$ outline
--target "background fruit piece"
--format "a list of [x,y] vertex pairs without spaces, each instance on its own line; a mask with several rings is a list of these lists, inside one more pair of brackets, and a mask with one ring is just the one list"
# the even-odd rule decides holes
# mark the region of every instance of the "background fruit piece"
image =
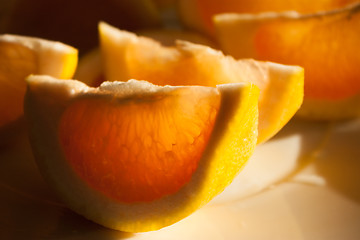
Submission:
[[[105,83],[97,90],[77,81],[61,81],[45,76],[30,76],[28,80],[28,90],[25,102],[25,107],[33,148],[39,167],[48,181],[71,208],[90,219],[111,228],[133,232],[156,230],[180,220],[205,204],[229,184],[250,157],[256,145],[257,127],[257,102],[259,91],[254,84],[238,84],[222,85],[217,88],[194,86],[172,87],[159,87],[146,83],[134,81],[126,83]],[[152,127],[157,134],[149,136],[162,141],[152,142],[167,148],[170,154],[180,154],[179,158],[188,156],[183,150],[197,151],[200,149],[190,149],[199,132],[208,131],[208,125],[216,116],[216,121],[208,143],[203,142],[205,149],[189,182],[174,193],[155,200],[139,199],[135,202],[120,200],[109,196],[81,177],[76,168],[72,167],[69,156],[77,151],[91,157],[93,149],[83,148],[80,144],[78,149],[67,150],[64,134],[71,138],[73,132],[64,131],[64,125],[79,123],[78,128],[72,143],[79,143],[82,134],[81,129],[94,119],[88,117],[86,111],[79,111],[74,118],[67,118],[67,111],[79,103],[91,104],[92,101],[101,101],[105,108],[100,109],[94,117],[101,118],[98,131],[95,127],[87,139],[87,144],[99,141],[106,143],[99,153],[105,153],[96,161],[91,161],[91,165],[82,166],[89,174],[93,168],[106,164],[108,153],[123,157],[124,165],[117,166],[120,171],[125,169],[134,153],[128,151],[129,159],[123,155],[126,151],[115,144],[123,138],[134,137],[133,141],[129,141],[125,144],[149,144],[147,137],[142,135],[144,127]],[[132,120],[128,122],[127,131],[120,131],[121,115],[121,107],[137,107],[135,112],[126,111],[126,114],[134,114]],[[150,118],[146,111],[146,107],[154,107],[162,112],[157,118]],[[112,174],[105,175],[93,171],[91,178],[101,181],[108,176],[111,180]],[[181,139],[188,141],[189,147],[178,149],[173,143]],[[162,159],[155,157],[159,152],[144,152],[144,158],[138,161],[147,161],[146,158]],[[167,126],[171,118],[187,118],[187,123],[183,121]],[[157,173],[147,177],[151,180],[154,176],[168,174],[160,168]],[[104,132],[106,128],[117,135],[108,134],[99,138],[98,134]],[[131,180],[135,183],[141,180],[141,176],[135,174]],[[182,125],[188,123],[186,130],[177,132]],[[221,96],[221,104],[216,111],[216,103]],[[202,125],[203,120],[198,116],[205,116],[206,125]],[[204,109],[199,112],[188,112],[192,109]],[[172,112],[181,112],[187,110],[181,116]],[[207,112],[205,106],[210,106],[212,110]],[[168,103],[169,98],[177,101],[176,105],[172,100]],[[178,136],[172,134],[178,132]]]
[[213,35],[214,33],[214,28],[212,19],[214,15],[222,13],[256,13],[273,11],[277,12],[295,10],[301,13],[310,13],[338,8],[358,1],[356,0],[319,0],[315,1],[309,0],[221,0],[223,1],[215,0],[182,0],[178,2],[178,9],[180,18],[185,25],[191,28]]
[[[352,106],[360,92],[359,69],[360,56],[356,51],[356,46],[360,44],[360,3],[347,8],[335,11],[320,13],[312,15],[303,15],[295,13],[269,13],[257,15],[245,15],[228,14],[218,15],[215,20],[219,42],[224,51],[236,57],[250,57],[262,60],[268,60],[288,64],[296,64],[305,67],[305,101],[320,102],[324,100],[333,106],[334,115],[338,115],[338,118],[356,116],[359,112],[357,107],[352,107],[352,114],[342,115],[342,107]],[[317,114],[319,118],[322,114],[322,110],[319,106]],[[341,101],[345,104],[335,104]],[[310,106],[310,103],[303,106]]]
[[303,97],[303,69],[299,67],[281,65],[268,62],[260,62],[248,59],[236,61],[231,56],[224,56],[221,52],[202,45],[198,45],[179,41],[174,47],[166,47],[151,39],[143,37],[139,37],[132,33],[122,31],[102,22],[99,26],[100,32],[100,41],[106,79],[111,81],[118,80],[125,81],[130,78],[145,79],[155,84],[164,85],[201,85],[214,87],[218,84],[241,82],[249,82],[257,84],[261,90],[259,102],[259,143],[265,141],[274,135],[284,126],[300,107]]
[[172,29],[145,29],[137,31],[136,30],[136,35],[148,37],[154,39],[158,41],[163,45],[168,46],[173,46],[177,40],[183,40],[212,47],[213,48],[217,48],[217,44],[212,40],[206,36],[198,32],[188,30]]
[[39,37],[62,42],[69,44],[79,49],[81,54],[97,46],[97,32],[96,28],[99,21],[104,20],[110,22],[116,26],[132,30],[147,27],[152,27],[160,24],[160,19],[159,14],[152,1],[148,0],[78,0],[74,1],[70,0],[13,0],[9,3],[5,0],[0,2],[0,10],[5,3],[8,9],[6,13],[0,21],[1,32]]
[[94,87],[98,87],[101,83],[105,81],[105,77],[103,73],[103,66],[101,54],[99,49],[97,48],[88,52],[82,56],[80,57],[78,66],[75,73],[74,78],[83,82],[89,86]]
[[0,123],[1,128],[22,116],[23,112],[23,99],[25,94],[26,88],[25,78],[31,74],[45,74],[60,78],[71,78],[75,70],[77,63],[77,50],[67,45],[57,42],[48,41],[43,39],[26,37],[14,35],[0,35],[0,110],[1,114]]
[[[172,29],[159,29],[145,29],[137,31],[137,34],[148,37],[154,39],[158,41],[165,46],[173,46],[177,40],[183,40],[195,43],[197,43],[209,46],[216,48],[217,46],[214,42],[205,36],[199,33],[191,31],[186,30]],[[105,79],[101,54],[99,49],[94,49],[81,57],[74,78],[79,80],[85,83],[90,86],[95,87],[99,86]]]

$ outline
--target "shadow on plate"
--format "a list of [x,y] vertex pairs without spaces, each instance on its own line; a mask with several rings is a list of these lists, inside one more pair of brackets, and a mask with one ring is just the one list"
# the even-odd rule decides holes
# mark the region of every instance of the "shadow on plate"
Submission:
[[312,164],[315,170],[315,174],[323,178],[329,187],[347,197],[357,202],[360,202],[360,119],[337,122],[316,122],[294,119],[281,131],[274,138],[274,140],[289,137],[298,133],[301,137],[301,143],[299,157],[297,161],[300,168],[305,168],[308,164]]
[[352,121],[334,124],[329,138],[322,151],[319,153],[315,162],[316,172],[325,178],[328,185],[335,190],[357,202],[360,203],[360,119]]
[[[108,240],[132,238],[133,234],[125,233],[104,228],[78,215],[65,207],[43,180],[35,164],[25,129],[23,133],[18,135],[11,143],[0,146],[0,239],[92,239],[101,239]],[[315,169],[315,173],[325,179],[326,183],[330,188],[355,201],[360,203],[360,120],[338,123],[318,123],[302,121],[294,119],[273,139],[269,141],[270,145],[276,143],[280,154],[283,152],[281,145],[283,140],[296,136],[300,137],[299,156],[296,163],[304,168],[310,164]]]

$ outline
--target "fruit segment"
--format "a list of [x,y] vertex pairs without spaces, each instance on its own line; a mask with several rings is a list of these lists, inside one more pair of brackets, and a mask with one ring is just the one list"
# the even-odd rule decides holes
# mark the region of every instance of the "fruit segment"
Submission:
[[223,50],[237,58],[249,57],[261,60],[267,60],[287,64],[296,64],[305,68],[305,97],[313,99],[340,99],[353,96],[360,92],[360,83],[359,78],[360,70],[357,66],[360,61],[360,55],[353,49],[360,44],[360,4],[345,9],[329,12],[310,15],[301,15],[295,12],[281,13],[268,13],[256,15],[246,15],[228,14],[218,15],[215,20],[217,35]]
[[14,35],[5,34],[0,36],[0,110],[1,114],[0,123],[0,128],[18,119],[23,115],[23,104],[26,87],[25,78],[31,74],[45,74],[60,78],[71,78],[74,74],[77,63],[77,50],[67,45],[57,42],[49,41],[42,39]]
[[301,13],[312,13],[320,11],[324,11],[343,7],[352,3],[359,2],[356,0],[319,0],[315,1],[311,0],[236,0],[180,0],[177,5],[180,18],[185,25],[189,27],[214,36],[215,31],[214,30],[213,18],[216,14],[229,13],[257,13],[273,11],[275,12],[290,11],[297,11]]
[[360,3],[341,9],[313,14],[303,15],[296,12],[251,14],[220,14],[215,17],[215,22],[218,38],[222,49],[227,53],[239,58],[244,57],[273,61],[285,64],[297,64],[305,68],[304,103],[299,113],[302,117],[313,119],[343,119],[360,116],[359,100],[360,92],[359,70],[360,55],[356,52],[356,48],[360,43]]
[[299,108],[303,100],[304,76],[303,68],[296,66],[289,66],[267,62],[262,62],[249,59],[236,60],[230,56],[226,56],[221,52],[205,46],[183,41],[177,41],[176,45],[171,47],[162,46],[159,42],[149,38],[138,36],[132,33],[120,30],[105,23],[100,23],[99,27],[102,58],[106,79],[111,81],[118,80],[125,81],[130,78],[143,79],[159,85],[198,85],[214,87],[219,84],[229,83],[250,82],[255,84],[260,88],[259,111],[259,132],[258,143],[265,142],[277,133],[291,118]]
[[155,230],[179,221],[204,205],[227,187],[243,167],[254,151],[256,144],[257,133],[259,88],[252,84],[230,84],[220,85],[216,88],[199,86],[160,87],[143,81],[132,80],[128,82],[105,82],[98,88],[92,88],[78,81],[72,80],[65,81],[45,76],[33,75],[27,79],[28,87],[25,100],[25,112],[29,125],[30,138],[37,163],[44,176],[71,209],[91,220],[107,227],[129,232],[139,232]]
[[[129,96],[128,100],[116,99],[118,100],[83,98],[74,101],[62,114],[59,127],[59,137],[66,157],[79,175],[94,188],[117,201],[124,202],[137,202],[152,201],[177,192],[182,187],[189,182],[208,143],[220,105],[220,94],[216,88],[185,87],[172,89],[165,88],[161,90],[162,94],[154,94],[143,92],[138,94],[142,96]],[[124,88],[129,88],[130,84],[121,84],[116,91],[124,91]]]

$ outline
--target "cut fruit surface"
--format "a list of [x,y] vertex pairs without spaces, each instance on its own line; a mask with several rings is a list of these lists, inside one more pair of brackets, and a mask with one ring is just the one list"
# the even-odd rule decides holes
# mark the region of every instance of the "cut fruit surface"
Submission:
[[[162,45],[169,46],[173,46],[177,40],[183,40],[216,48],[216,44],[211,40],[205,36],[196,32],[182,30],[168,29],[147,29],[143,30],[137,31],[137,34],[148,37],[160,42]],[[79,79],[83,82],[91,86],[96,87],[100,85],[105,80],[102,60],[100,50],[96,48],[84,55],[79,59],[79,63],[74,78]]]
[[224,51],[237,57],[253,57],[258,59],[276,61],[281,63],[302,65],[306,70],[305,75],[305,97],[316,99],[339,99],[352,96],[360,92],[360,82],[358,77],[360,73],[357,64],[360,60],[359,54],[354,53],[354,47],[360,43],[360,35],[358,31],[360,27],[360,3],[344,9],[330,12],[324,12],[311,15],[301,15],[295,12],[283,13],[269,13],[257,15],[246,15],[228,14],[218,15],[215,20],[219,40]]
[[[352,114],[342,115],[343,109],[356,103],[356,99],[360,92],[359,69],[360,55],[354,51],[355,46],[360,45],[360,3],[343,9],[329,12],[324,12],[311,15],[302,15],[294,12],[280,13],[268,13],[256,15],[224,14],[216,16],[215,22],[220,45],[225,52],[236,57],[250,57],[262,60],[275,61],[286,64],[297,64],[304,67],[305,71],[304,102],[311,102],[316,104],[304,104],[304,108],[316,108],[317,114],[308,116],[317,118],[328,113],[322,113],[323,108],[318,106],[317,102],[329,103],[328,110],[333,106],[334,117],[339,118],[359,115],[358,107],[352,107]],[[304,113],[309,111],[304,109]]]
[[23,115],[23,100],[26,88],[25,78],[31,74],[45,74],[59,78],[72,78],[74,72],[77,64],[77,50],[67,45],[58,42],[54,42],[41,39],[14,35],[0,35],[0,110],[1,114],[0,123],[0,128],[13,121],[14,121]]
[[256,145],[259,89],[254,85],[249,83],[227,84],[216,87],[190,86],[156,86],[148,82],[132,80],[125,82],[105,82],[98,88],[92,88],[78,81],[72,80],[64,81],[45,76],[34,76],[28,78],[28,89],[25,101],[25,113],[29,124],[30,138],[38,165],[44,176],[68,205],[72,209],[85,217],[105,226],[123,231],[136,232],[155,230],[171,224],[187,216],[208,202],[228,185],[241,169],[251,155]]
[[288,11],[292,10],[302,13],[311,13],[319,11],[324,11],[342,7],[352,3],[357,2],[357,0],[320,0],[316,1],[308,0],[254,0],[250,1],[246,0],[221,0],[223,1],[215,0],[182,0],[178,2],[177,6],[180,18],[185,25],[193,29],[213,35],[214,33],[214,25],[212,19],[216,14],[227,13],[257,13],[273,11],[275,12]]
[[112,81],[118,80],[124,81],[131,78],[144,79],[158,85],[198,85],[214,87],[218,84],[244,82],[250,82],[255,84],[260,88],[259,111],[259,132],[258,143],[263,142],[275,135],[289,120],[295,113],[301,105],[303,96],[303,68],[295,66],[288,66],[267,62],[261,62],[248,59],[236,60],[229,56],[224,56],[221,52],[205,46],[178,40],[174,47],[165,47],[158,42],[148,38],[138,36],[132,33],[117,29],[105,23],[99,24],[102,58],[106,79]]
[[[121,84],[118,89],[112,88],[121,93],[116,93],[116,97],[128,99],[129,92],[143,88],[150,92],[140,91],[134,100],[114,101],[107,99],[81,99],[70,105],[63,113],[59,125],[59,138],[66,156],[80,176],[93,187],[116,200],[124,202],[151,201],[176,192],[189,181],[198,164],[213,128],[220,103],[220,96],[216,89],[210,88],[196,88],[198,87],[172,89],[166,87],[162,89],[143,84],[136,87],[137,83]],[[108,85],[101,85],[99,89],[107,89]],[[152,94],[153,90],[160,93]]]

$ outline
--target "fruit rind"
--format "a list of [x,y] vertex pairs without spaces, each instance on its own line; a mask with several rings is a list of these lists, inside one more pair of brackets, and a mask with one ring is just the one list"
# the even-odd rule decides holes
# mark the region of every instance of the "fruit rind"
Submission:
[[[123,80],[131,77],[142,78],[160,85],[167,84],[175,85],[184,84],[211,86],[218,84],[237,82],[251,82],[257,84],[261,91],[259,102],[259,132],[258,143],[264,142],[276,134],[290,119],[301,106],[304,88],[304,71],[301,67],[277,64],[270,62],[264,62],[247,59],[235,60],[232,56],[226,55],[219,51],[203,45],[178,40],[173,47],[165,47],[155,40],[138,36],[132,33],[118,29],[103,22],[99,24],[101,47],[105,69],[104,70],[109,80]],[[123,68],[117,67],[121,62]]]
[[25,78],[30,74],[44,74],[63,79],[72,78],[74,72],[77,64],[77,49],[65,44],[59,42],[51,41],[39,38],[8,34],[0,34],[0,94],[4,100],[0,104],[0,111],[3,115],[0,119],[0,135],[5,136],[8,129],[17,122],[20,123],[23,116],[23,103],[26,87]]
[[[37,72],[39,74],[46,75],[50,75],[57,78],[64,78],[62,79],[72,78],[75,71],[77,65],[77,61],[78,51],[77,49],[63,43],[49,40],[31,37],[16,35],[9,34],[0,35],[0,41],[17,44],[24,46],[30,49],[38,54],[37,58],[38,62],[36,63],[39,68]],[[51,59],[51,62],[48,60]]]
[[30,76],[27,81],[28,87],[25,103],[25,112],[29,125],[31,142],[40,170],[48,181],[68,205],[72,209],[87,218],[110,228],[128,232],[139,232],[156,230],[176,222],[187,216],[205,204],[228,185],[244,165],[254,150],[256,144],[257,126],[257,103],[259,91],[255,85],[249,84],[236,84],[231,88],[223,86],[217,87],[222,94],[221,111],[218,118],[208,146],[191,181],[175,194],[151,202],[126,204],[116,202],[93,190],[72,171],[65,159],[65,154],[61,151],[57,133],[57,129],[62,112],[77,94],[91,94],[91,89],[84,84],[74,81],[66,81],[54,80],[48,77]]
[[[359,39],[359,35],[353,29],[359,25],[359,16],[360,4],[356,3],[343,8],[309,14],[301,14],[293,12],[250,14],[220,14],[214,17],[214,21],[217,31],[218,38],[224,51],[238,57],[251,57],[259,59],[266,59],[285,63],[296,62],[305,68],[305,85],[304,102],[296,115],[309,120],[337,120],[353,118],[359,116],[359,82],[355,80],[358,72],[356,65],[359,59],[358,55],[354,54],[352,47]],[[321,44],[317,47],[311,48],[311,44],[315,44],[321,42],[330,44]],[[305,45],[299,42],[301,38]],[[240,31],[233,31],[236,27]],[[314,50],[313,54],[306,54]],[[296,34],[303,35],[297,37]],[[345,34],[349,37],[344,38]]]
[[[273,79],[264,91],[268,92],[267,99],[263,101],[259,101],[259,131],[258,144],[263,143],[270,139],[284,127],[297,112],[301,108],[304,97],[304,68],[297,66],[292,66],[279,64],[271,62],[264,62],[263,64],[268,66],[269,78]],[[275,101],[278,104],[274,104]]]

